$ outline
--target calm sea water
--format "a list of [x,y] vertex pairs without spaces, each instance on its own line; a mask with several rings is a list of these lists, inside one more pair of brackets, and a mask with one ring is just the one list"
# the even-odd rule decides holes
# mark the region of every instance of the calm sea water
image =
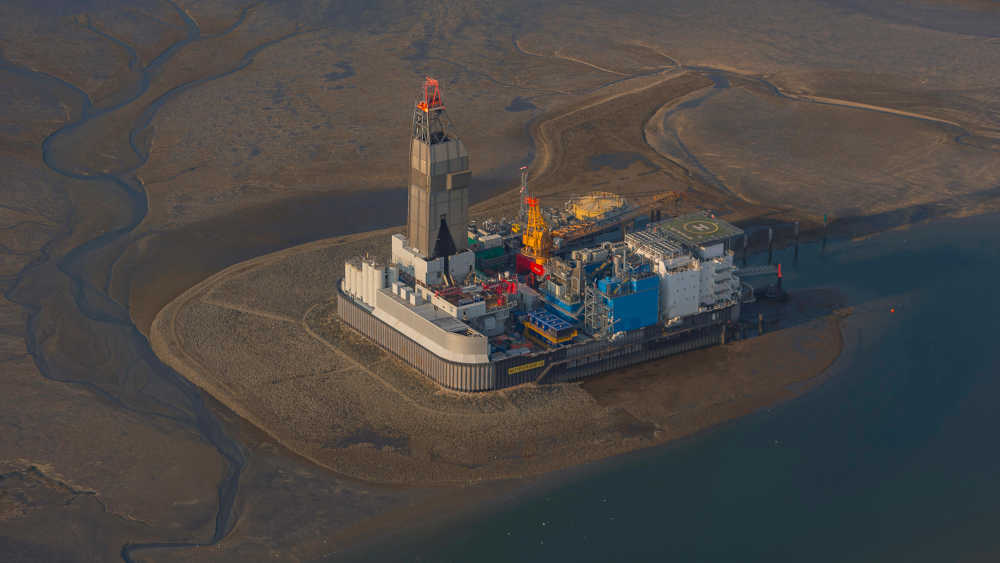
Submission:
[[[785,268],[789,288],[836,287],[846,294],[856,312],[845,325],[847,347],[826,383],[803,397],[712,430],[685,441],[557,476],[556,482],[427,534],[396,537],[363,554],[364,560],[391,561],[985,561],[1000,561],[1000,451],[998,444],[1000,385],[1000,294],[1000,216],[934,223],[858,241],[830,243],[822,255],[818,246],[803,247],[798,268]],[[791,255],[780,253],[778,259],[790,265]]]

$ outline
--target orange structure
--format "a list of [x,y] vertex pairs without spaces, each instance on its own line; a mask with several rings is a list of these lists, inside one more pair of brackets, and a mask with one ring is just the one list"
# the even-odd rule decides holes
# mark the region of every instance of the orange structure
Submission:
[[548,257],[552,247],[551,234],[542,216],[537,198],[529,197],[525,198],[528,209],[527,223],[522,238],[523,249],[522,254],[531,259],[540,266],[544,264]]
[[433,109],[444,109],[438,80],[429,77],[425,77],[425,82],[423,87],[424,99],[417,104],[417,107],[426,112]]

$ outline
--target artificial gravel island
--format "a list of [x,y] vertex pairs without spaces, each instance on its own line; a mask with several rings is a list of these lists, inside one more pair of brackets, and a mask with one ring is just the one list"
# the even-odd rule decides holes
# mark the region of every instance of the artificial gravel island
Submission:
[[[407,231],[395,229],[316,241],[232,266],[192,287],[158,313],[149,336],[158,355],[192,381],[296,453],[339,473],[368,480],[398,483],[464,483],[537,474],[672,440],[797,395],[815,384],[842,349],[838,320],[846,314],[836,293],[782,288],[781,265],[746,267],[746,233],[708,209],[673,214],[679,194],[668,187],[654,193],[619,196],[613,189],[567,197],[561,207],[545,207],[530,194],[526,168],[516,194],[521,206],[517,217],[469,220],[470,155],[449,122],[438,82],[427,78],[411,112]],[[763,331],[764,317],[782,321]]]

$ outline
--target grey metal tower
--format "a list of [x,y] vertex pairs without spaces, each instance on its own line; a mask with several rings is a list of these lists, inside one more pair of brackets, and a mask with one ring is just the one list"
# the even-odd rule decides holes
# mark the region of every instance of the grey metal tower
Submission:
[[409,243],[428,259],[448,255],[467,249],[468,201],[468,188],[471,176],[468,154],[461,140],[453,136],[448,129],[449,124],[438,82],[428,77],[414,106],[411,136],[410,169],[407,228]]

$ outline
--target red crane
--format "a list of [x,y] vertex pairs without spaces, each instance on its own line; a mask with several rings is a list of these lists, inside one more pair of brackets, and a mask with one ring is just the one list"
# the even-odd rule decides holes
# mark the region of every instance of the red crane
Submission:
[[424,99],[417,103],[418,107],[426,112],[435,109],[444,109],[441,93],[438,80],[426,76],[423,88]]

